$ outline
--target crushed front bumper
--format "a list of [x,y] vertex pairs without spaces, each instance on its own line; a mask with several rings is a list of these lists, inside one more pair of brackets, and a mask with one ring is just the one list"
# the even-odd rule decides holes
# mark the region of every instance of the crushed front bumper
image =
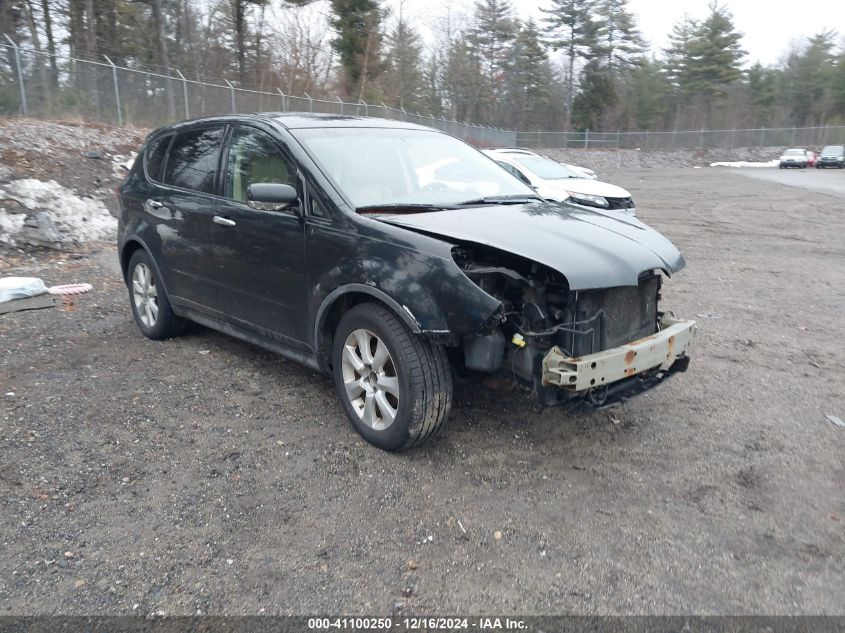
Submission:
[[571,392],[584,392],[588,390],[609,385],[659,367],[669,368],[679,359],[685,358],[694,339],[697,327],[695,321],[674,319],[664,314],[657,333],[612,349],[579,357],[569,357],[557,346],[553,347],[542,360],[542,385],[547,386],[556,386]]

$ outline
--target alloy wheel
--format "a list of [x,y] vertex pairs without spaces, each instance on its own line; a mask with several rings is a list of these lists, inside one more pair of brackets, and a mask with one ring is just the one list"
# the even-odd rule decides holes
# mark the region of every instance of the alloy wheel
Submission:
[[356,413],[366,425],[378,431],[384,430],[392,425],[397,415],[400,398],[400,387],[395,365],[385,342],[372,332],[365,329],[356,329],[349,334],[344,344],[341,362],[341,371],[347,397]]
[[149,328],[155,326],[158,316],[159,307],[157,290],[155,280],[149,267],[144,263],[138,263],[133,270],[132,285],[133,300],[138,315],[143,325]]

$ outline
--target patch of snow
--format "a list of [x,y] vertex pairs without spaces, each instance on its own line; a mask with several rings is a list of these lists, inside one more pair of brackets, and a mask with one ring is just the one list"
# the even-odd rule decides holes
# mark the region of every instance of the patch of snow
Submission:
[[132,152],[128,158],[122,155],[116,155],[112,157],[112,164],[114,176],[122,180],[131,169],[137,156],[137,152]]
[[747,168],[777,167],[779,164],[779,160],[775,159],[770,161],[761,162],[745,161],[714,162],[709,165],[712,167],[724,167]]
[[59,246],[91,241],[112,239],[116,236],[117,221],[110,213],[101,200],[79,197],[72,191],[53,181],[43,181],[28,178],[11,181],[0,188],[0,200],[14,201],[19,204],[0,206],[0,241],[10,244],[33,244],[41,246]]

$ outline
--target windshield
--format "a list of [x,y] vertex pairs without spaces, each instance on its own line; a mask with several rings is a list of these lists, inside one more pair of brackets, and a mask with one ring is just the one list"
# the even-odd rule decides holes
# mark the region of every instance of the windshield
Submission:
[[844,147],[840,145],[836,145],[832,146],[826,146],[822,151],[823,154],[837,155],[843,153]]
[[582,178],[582,176],[558,163],[548,159],[536,156],[526,156],[517,158],[513,156],[512,160],[525,168],[540,178],[546,180],[551,180],[575,178]]
[[322,128],[291,130],[322,170],[350,199],[356,208],[382,206],[451,206],[475,199],[493,197],[512,197],[537,198],[536,193],[471,146],[445,134],[424,130],[361,128]]
[[784,155],[789,156],[802,156],[805,154],[805,150],[797,149],[787,149]]

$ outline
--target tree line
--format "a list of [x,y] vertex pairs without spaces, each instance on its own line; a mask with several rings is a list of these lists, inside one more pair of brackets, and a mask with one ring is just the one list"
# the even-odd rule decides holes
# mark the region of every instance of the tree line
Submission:
[[[99,60],[105,55],[120,66],[155,69],[168,76],[176,69],[193,78],[231,79],[243,87],[373,103],[470,122],[520,130],[590,129],[595,131],[767,127],[845,124],[845,50],[834,31],[823,31],[803,42],[787,43],[781,62],[773,65],[751,64],[728,8],[714,2],[705,17],[686,16],[674,25],[665,48],[652,51],[645,42],[626,0],[547,0],[538,19],[520,19],[511,0],[479,0],[466,12],[451,10],[430,20],[431,35],[424,38],[405,10],[420,3],[401,3],[391,9],[378,0],[0,0],[0,30],[21,46],[43,53],[45,62],[24,70],[45,92],[73,85],[80,100],[93,89],[82,64],[68,65],[64,57]],[[16,68],[13,49],[7,46],[0,67],[6,80],[0,92],[0,112],[12,107]],[[174,113],[173,91],[162,90],[162,98]]]

